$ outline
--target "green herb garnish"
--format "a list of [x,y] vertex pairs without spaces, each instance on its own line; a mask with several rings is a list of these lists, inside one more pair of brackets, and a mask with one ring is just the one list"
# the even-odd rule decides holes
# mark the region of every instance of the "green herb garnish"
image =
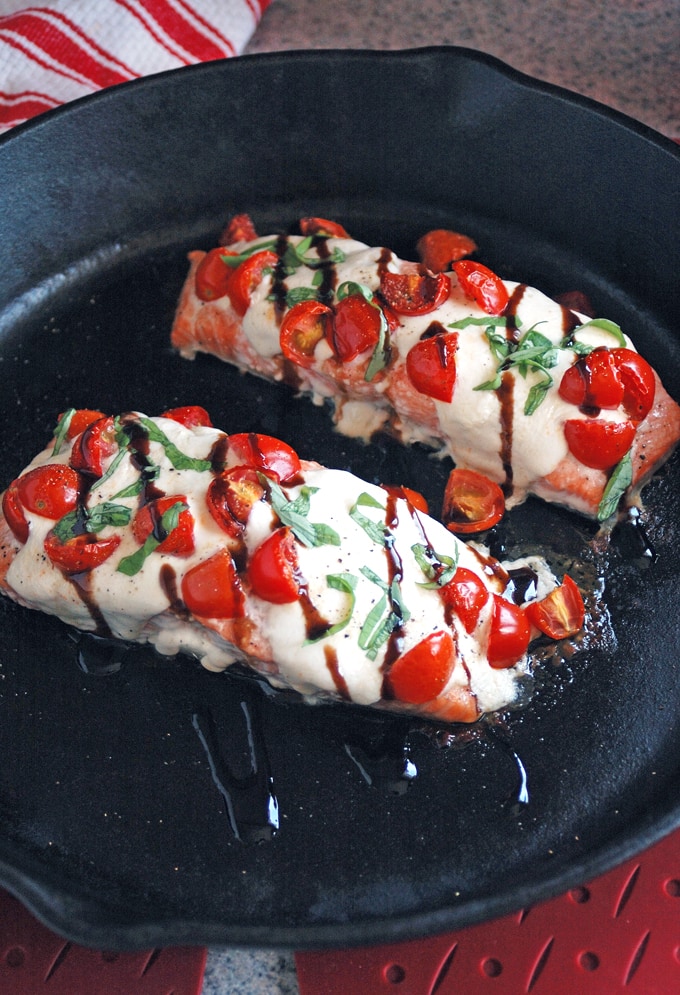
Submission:
[[345,617],[333,624],[324,632],[313,639],[306,640],[306,645],[317,642],[323,639],[330,637],[343,630],[349,623],[353,615],[356,601],[355,590],[359,579],[353,574],[346,572],[341,574],[330,574],[326,576],[326,580],[328,587],[342,592],[348,595],[350,599],[350,605],[349,610]]
[[146,560],[177,527],[181,513],[188,508],[185,502],[177,501],[163,513],[156,531],[149,534],[144,543],[135,553],[121,559],[117,568],[119,572],[132,576],[139,572]]
[[428,589],[434,589],[444,586],[453,578],[458,564],[458,550],[455,557],[444,554],[439,554],[430,547],[422,544],[414,544],[411,549],[418,564],[424,574],[428,578],[428,582],[418,585]]
[[633,475],[631,454],[630,450],[616,466],[609,479],[598,507],[597,515],[598,521],[604,521],[611,517],[617,511],[621,498],[632,482]]
[[55,442],[52,455],[58,455],[67,435],[70,424],[76,409],[71,407],[61,416],[54,431],[55,438]]
[[176,470],[193,470],[204,473],[212,468],[212,463],[208,460],[191,457],[181,451],[161,430],[154,422],[147,418],[141,417],[140,422],[148,433],[149,439],[162,445],[168,459]]
[[269,491],[273,509],[282,524],[290,527],[296,538],[304,545],[308,547],[315,547],[325,545],[339,546],[341,542],[339,535],[332,527],[324,523],[311,523],[308,518],[310,503],[310,498],[318,489],[304,485],[295,499],[291,501],[277,482],[263,474],[258,474],[262,483]]

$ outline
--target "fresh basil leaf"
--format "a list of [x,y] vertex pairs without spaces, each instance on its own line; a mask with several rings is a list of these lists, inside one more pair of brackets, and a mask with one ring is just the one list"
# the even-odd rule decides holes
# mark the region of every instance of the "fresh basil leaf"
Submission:
[[533,384],[528,393],[524,409],[524,414],[528,416],[532,415],[544,400],[554,381],[550,375],[546,373],[544,378]]
[[78,511],[71,511],[56,522],[52,531],[60,543],[64,544],[76,535],[76,529],[80,528],[82,520],[82,514]]
[[67,435],[69,427],[76,409],[71,407],[61,416],[54,431],[55,441],[54,447],[52,451],[53,456],[58,455]]
[[99,504],[90,509],[86,509],[85,527],[88,532],[96,534],[106,527],[124,527],[129,524],[133,511],[127,506],[106,501]]
[[418,584],[427,589],[435,589],[448,583],[454,576],[458,563],[458,550],[454,558],[446,554],[440,554],[430,547],[422,544],[414,544],[411,549],[418,564],[424,575],[429,578],[429,583]]
[[605,521],[616,513],[622,496],[631,484],[633,477],[632,460],[630,450],[617,465],[612,473],[603,493],[602,498],[598,507],[597,517],[599,521]]
[[355,590],[359,579],[354,575],[346,572],[341,574],[330,574],[326,576],[326,580],[328,587],[339,591],[348,595],[350,599],[350,605],[349,610],[345,617],[333,624],[323,633],[313,639],[309,639],[305,641],[305,645],[309,645],[334,635],[342,630],[348,625],[352,618],[356,603]]
[[353,521],[362,528],[372,541],[381,546],[385,546],[388,531],[384,523],[375,521],[362,514],[355,505],[350,511],[349,514]]
[[605,331],[614,336],[619,345],[623,347],[627,345],[626,340],[619,325],[609,319],[603,318],[592,319],[575,329],[571,334],[575,334],[591,327],[597,328]]
[[490,329],[496,327],[507,327],[507,320],[502,317],[491,317],[493,316],[479,317],[469,316],[450,323],[446,326],[452,329],[463,329],[468,326],[478,326],[485,327]]
[[387,366],[390,360],[391,352],[389,344],[387,320],[382,309],[375,305],[380,315],[380,323],[378,341],[375,347],[365,373],[364,378],[365,382],[371,382],[377,374]]
[[345,281],[336,288],[336,297],[339,302],[346,297],[356,295],[361,295],[371,304],[374,299],[374,293],[367,285],[353,281]]
[[324,523],[311,523],[308,518],[310,495],[316,492],[317,488],[303,486],[297,498],[290,501],[283,490],[277,482],[263,474],[258,474],[262,483],[269,491],[272,507],[282,524],[290,527],[295,536],[301,543],[309,548],[324,545],[334,545],[339,546],[341,542],[339,535],[332,527]]
[[371,649],[381,629],[384,617],[388,607],[387,596],[384,592],[371,610],[365,620],[359,633],[358,642],[360,648],[365,651]]
[[200,472],[209,471],[213,466],[209,460],[193,458],[183,453],[152,420],[142,416],[139,420],[147,432],[150,439],[162,445],[167,457],[176,470],[194,470]]
[[362,566],[359,571],[370,581],[382,589],[386,594],[389,589],[388,585],[377,573],[367,566]]
[[223,262],[229,267],[235,269],[242,263],[258,252],[268,249],[275,249],[277,244],[277,239],[272,239],[261,242],[244,250],[244,251],[236,255],[229,255],[225,254],[220,256]]

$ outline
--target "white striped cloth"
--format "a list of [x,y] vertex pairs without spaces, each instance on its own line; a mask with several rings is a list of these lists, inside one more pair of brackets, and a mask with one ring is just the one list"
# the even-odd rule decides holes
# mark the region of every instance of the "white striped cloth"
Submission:
[[271,0],[52,0],[27,7],[26,0],[0,0],[0,133],[40,113],[110,85],[173,68],[237,55],[243,50]]

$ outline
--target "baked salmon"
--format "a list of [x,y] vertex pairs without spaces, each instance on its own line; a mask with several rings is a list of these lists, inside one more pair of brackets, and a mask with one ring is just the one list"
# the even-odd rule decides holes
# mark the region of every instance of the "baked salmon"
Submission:
[[177,308],[172,334],[172,345],[188,360],[203,351],[268,380],[284,381],[319,404],[329,400],[339,432],[368,439],[378,430],[387,430],[407,444],[419,440],[452,459],[455,466],[479,472],[502,487],[508,508],[532,494],[604,521],[623,505],[636,502],[641,487],[670,455],[680,439],[680,408],[619,326],[606,318],[591,317],[524,284],[504,280],[468,256],[477,246],[448,231],[430,232],[419,242],[421,262],[403,261],[387,248],[369,246],[350,237],[339,224],[317,218],[303,218],[299,235],[258,236],[248,215],[239,215],[229,224],[220,247],[189,253],[190,267]]
[[[53,439],[3,491],[0,525],[0,590],[22,606],[54,615],[75,628],[104,637],[154,645],[162,654],[189,653],[215,672],[241,662],[279,688],[291,688],[310,700],[337,700],[452,722],[473,722],[485,713],[523,704],[531,673],[530,643],[537,637],[560,639],[574,635],[583,625],[584,607],[577,585],[568,575],[558,581],[540,556],[501,564],[481,547],[463,542],[428,514],[420,495],[398,486],[375,486],[347,472],[304,461],[285,442],[254,433],[228,434],[214,427],[204,409],[187,406],[153,418],[136,411],[113,417],[97,411],[68,410],[60,417]],[[517,580],[532,573],[531,595]]]

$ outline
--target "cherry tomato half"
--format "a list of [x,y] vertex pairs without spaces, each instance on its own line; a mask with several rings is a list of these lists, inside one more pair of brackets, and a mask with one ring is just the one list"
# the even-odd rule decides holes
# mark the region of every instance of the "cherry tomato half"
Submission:
[[623,401],[624,391],[613,353],[605,348],[599,348],[582,357],[564,373],[559,388],[559,394],[565,400],[585,410],[616,409]]
[[72,537],[62,543],[51,529],[44,541],[44,549],[51,562],[61,569],[64,573],[71,575],[91,571],[107,560],[117,548],[122,540],[118,534],[101,539],[89,534],[80,534]]
[[15,480],[4,492],[2,498],[2,511],[6,522],[16,539],[23,544],[27,542],[29,535],[29,524],[25,517],[18,495],[17,485]]
[[410,488],[402,486],[384,485],[383,483],[382,487],[387,493],[397,498],[405,500],[415,509],[425,514],[429,514],[429,509],[427,501],[420,492]]
[[315,350],[320,340],[329,338],[333,314],[332,309],[318,301],[308,300],[297,303],[286,312],[280,327],[279,337],[281,350],[285,358],[297,365],[308,368],[314,364]]
[[482,611],[489,599],[490,593],[480,578],[471,570],[465,567],[458,567],[452,579],[440,589],[440,594],[445,604],[452,607],[460,619],[466,632],[471,634],[476,627]]
[[381,295],[392,309],[399,314],[408,315],[421,315],[432,312],[441,306],[449,298],[451,287],[450,279],[445,273],[429,274],[410,273],[398,274],[386,272],[381,276],[380,289]]
[[[81,433],[91,424],[101,418],[105,417],[104,413],[100,411],[89,409],[76,409],[71,416],[66,434],[66,439],[71,440]],[[63,412],[59,417],[60,421],[63,416]]]
[[256,433],[236,433],[228,436],[229,451],[228,456],[230,465],[245,465],[260,471],[274,478],[280,483],[290,482],[298,476],[301,470],[300,459],[292,448],[284,442],[268,435]]
[[206,501],[209,512],[221,529],[233,537],[240,535],[244,531],[253,505],[264,496],[264,491],[254,467],[236,466],[222,472],[211,481],[206,494]]
[[586,466],[597,469],[606,470],[613,468],[630,449],[636,432],[635,424],[631,421],[615,422],[595,418],[567,420],[564,425],[564,432],[569,450],[579,462]]
[[223,257],[236,254],[223,247],[216,247],[207,252],[198,265],[195,274],[195,291],[198,298],[206,302],[218,299],[226,296],[229,283],[234,270],[224,262]]
[[493,609],[487,649],[489,664],[496,669],[505,669],[511,667],[523,657],[528,648],[531,629],[525,610],[497,594],[492,594],[493,602]]
[[652,409],[654,401],[656,386],[656,378],[653,370],[649,363],[635,351],[625,348],[617,348],[612,351],[624,389],[623,405],[626,412],[632,420],[638,422],[643,420]]
[[571,577],[565,575],[562,584],[556,588],[540,601],[528,604],[525,609],[529,621],[544,634],[555,640],[563,639],[576,634],[583,626],[585,615],[585,609],[582,597],[578,587]]
[[250,215],[246,213],[241,213],[232,217],[228,223],[221,236],[221,240],[223,244],[228,246],[238,242],[249,242],[257,239],[257,233]]
[[245,601],[236,567],[229,551],[222,549],[208,559],[199,563],[188,571],[183,578],[181,586],[182,598],[189,611],[198,616],[208,618],[236,618],[244,616]]
[[451,471],[446,485],[443,504],[443,521],[449,530],[455,533],[467,534],[480,532],[491,528],[499,522],[505,512],[505,501],[503,493],[499,485],[482,474],[470,469],[460,468]]
[[492,270],[480,263],[464,259],[453,264],[453,268],[457,276],[461,287],[466,295],[475,301],[482,310],[491,315],[501,315],[509,302],[509,294],[503,282]]
[[317,234],[338,238],[346,239],[351,238],[342,225],[334,221],[318,217],[305,217],[300,219],[299,225],[301,233],[306,236]]
[[70,457],[70,464],[74,468],[97,478],[104,473],[104,462],[113,455],[117,448],[114,419],[110,416],[104,416],[90,424],[74,441]]
[[161,416],[173,420],[183,425],[188,428],[203,427],[212,427],[212,422],[209,414],[203,407],[196,405],[186,405],[166,410]]
[[389,671],[386,680],[387,690],[395,699],[413,704],[421,704],[432,700],[442,692],[448,681],[454,668],[456,656],[454,643],[450,633],[439,629],[429,635],[396,659]]
[[474,253],[477,249],[476,243],[466,235],[451,230],[437,229],[428,232],[420,238],[416,246],[419,257],[424,267],[433,273],[437,273],[451,270],[452,264]]
[[187,556],[194,552],[194,519],[187,507],[180,512],[177,525],[169,534],[163,534],[161,520],[164,513],[177,503],[188,504],[185,495],[167,495],[149,502],[138,511],[133,520],[132,529],[135,539],[141,546],[152,533],[162,540],[157,548],[158,552],[180,556]]
[[71,467],[60,464],[47,464],[28,471],[9,487],[16,489],[16,498],[23,509],[45,518],[57,520],[75,509],[83,482],[78,472]]
[[272,603],[281,604],[296,602],[299,598],[302,581],[299,570],[295,539],[291,529],[285,526],[276,529],[256,548],[250,559],[248,571],[253,592],[262,599]]
[[410,382],[418,392],[445,403],[450,403],[453,397],[456,379],[456,354],[458,346],[458,335],[454,333],[441,333],[418,341],[408,352],[406,358],[406,369]]
[[369,302],[362,294],[351,294],[339,301],[335,306],[331,332],[331,345],[336,356],[343,362],[348,362],[367,351],[373,350],[378,343],[382,319],[378,307]]
[[278,261],[277,254],[269,250],[263,250],[254,253],[242,262],[233,272],[228,282],[227,293],[234,309],[239,316],[244,316],[251,303],[251,295],[262,281],[266,270],[274,268]]

